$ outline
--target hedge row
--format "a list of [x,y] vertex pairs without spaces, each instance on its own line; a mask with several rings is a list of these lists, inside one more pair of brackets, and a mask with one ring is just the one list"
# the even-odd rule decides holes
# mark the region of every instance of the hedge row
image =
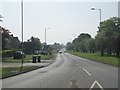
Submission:
[[[2,56],[4,59],[5,57],[12,57],[15,51],[18,51],[18,50],[4,50],[2,51]],[[20,51],[20,50],[19,51]]]

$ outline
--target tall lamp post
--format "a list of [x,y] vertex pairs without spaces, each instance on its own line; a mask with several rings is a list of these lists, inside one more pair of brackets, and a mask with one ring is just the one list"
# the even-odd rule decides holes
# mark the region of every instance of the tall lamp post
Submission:
[[44,48],[42,48],[46,51],[47,42],[46,39],[46,35],[47,37],[46,33],[47,29],[50,29],[50,26],[49,28],[45,28],[45,41]]
[[[23,0],[21,0],[21,27],[22,39],[22,54],[23,52]],[[22,71],[23,64],[24,60],[23,59],[23,55],[22,57],[21,67],[20,70]]]
[[[99,26],[101,23],[101,9],[97,9],[93,7],[93,8],[90,9],[93,10],[99,10],[100,15],[100,19]],[[101,56],[103,56],[103,50],[101,40],[100,38],[100,46]]]
[[45,45],[47,45],[46,38],[46,30],[51,28],[49,27],[50,28],[45,28]]
[[90,9],[93,10],[99,10],[100,14],[100,24],[101,22],[101,9],[97,9],[93,7],[93,8]]

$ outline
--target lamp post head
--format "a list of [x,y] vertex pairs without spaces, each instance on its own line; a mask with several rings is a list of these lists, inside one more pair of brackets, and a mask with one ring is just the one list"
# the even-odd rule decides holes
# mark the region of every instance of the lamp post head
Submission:
[[95,10],[94,6],[93,8],[92,6],[91,10]]

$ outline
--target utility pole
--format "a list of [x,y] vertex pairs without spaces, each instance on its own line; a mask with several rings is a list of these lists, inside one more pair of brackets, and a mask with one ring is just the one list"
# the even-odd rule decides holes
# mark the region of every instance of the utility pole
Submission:
[[46,46],[47,44],[46,38],[47,40],[46,35],[46,30],[51,28],[49,27],[50,28],[45,28],[45,44]]
[[[23,55],[23,4],[23,0],[21,0],[21,28],[22,38],[21,36],[22,40],[22,55]],[[22,59],[20,71],[22,71],[24,60],[23,61],[23,56],[22,57]]]
[[47,44],[46,41],[46,27],[45,30],[45,46]]

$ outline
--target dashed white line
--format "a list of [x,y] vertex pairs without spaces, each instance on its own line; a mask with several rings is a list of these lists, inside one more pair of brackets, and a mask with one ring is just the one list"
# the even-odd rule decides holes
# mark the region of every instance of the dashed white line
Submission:
[[77,62],[76,65],[80,67],[81,68],[82,68]]
[[91,75],[89,72],[77,63],[75,64],[77,65],[81,68],[89,75]]
[[87,70],[83,68],[84,71],[89,75],[91,75]]

